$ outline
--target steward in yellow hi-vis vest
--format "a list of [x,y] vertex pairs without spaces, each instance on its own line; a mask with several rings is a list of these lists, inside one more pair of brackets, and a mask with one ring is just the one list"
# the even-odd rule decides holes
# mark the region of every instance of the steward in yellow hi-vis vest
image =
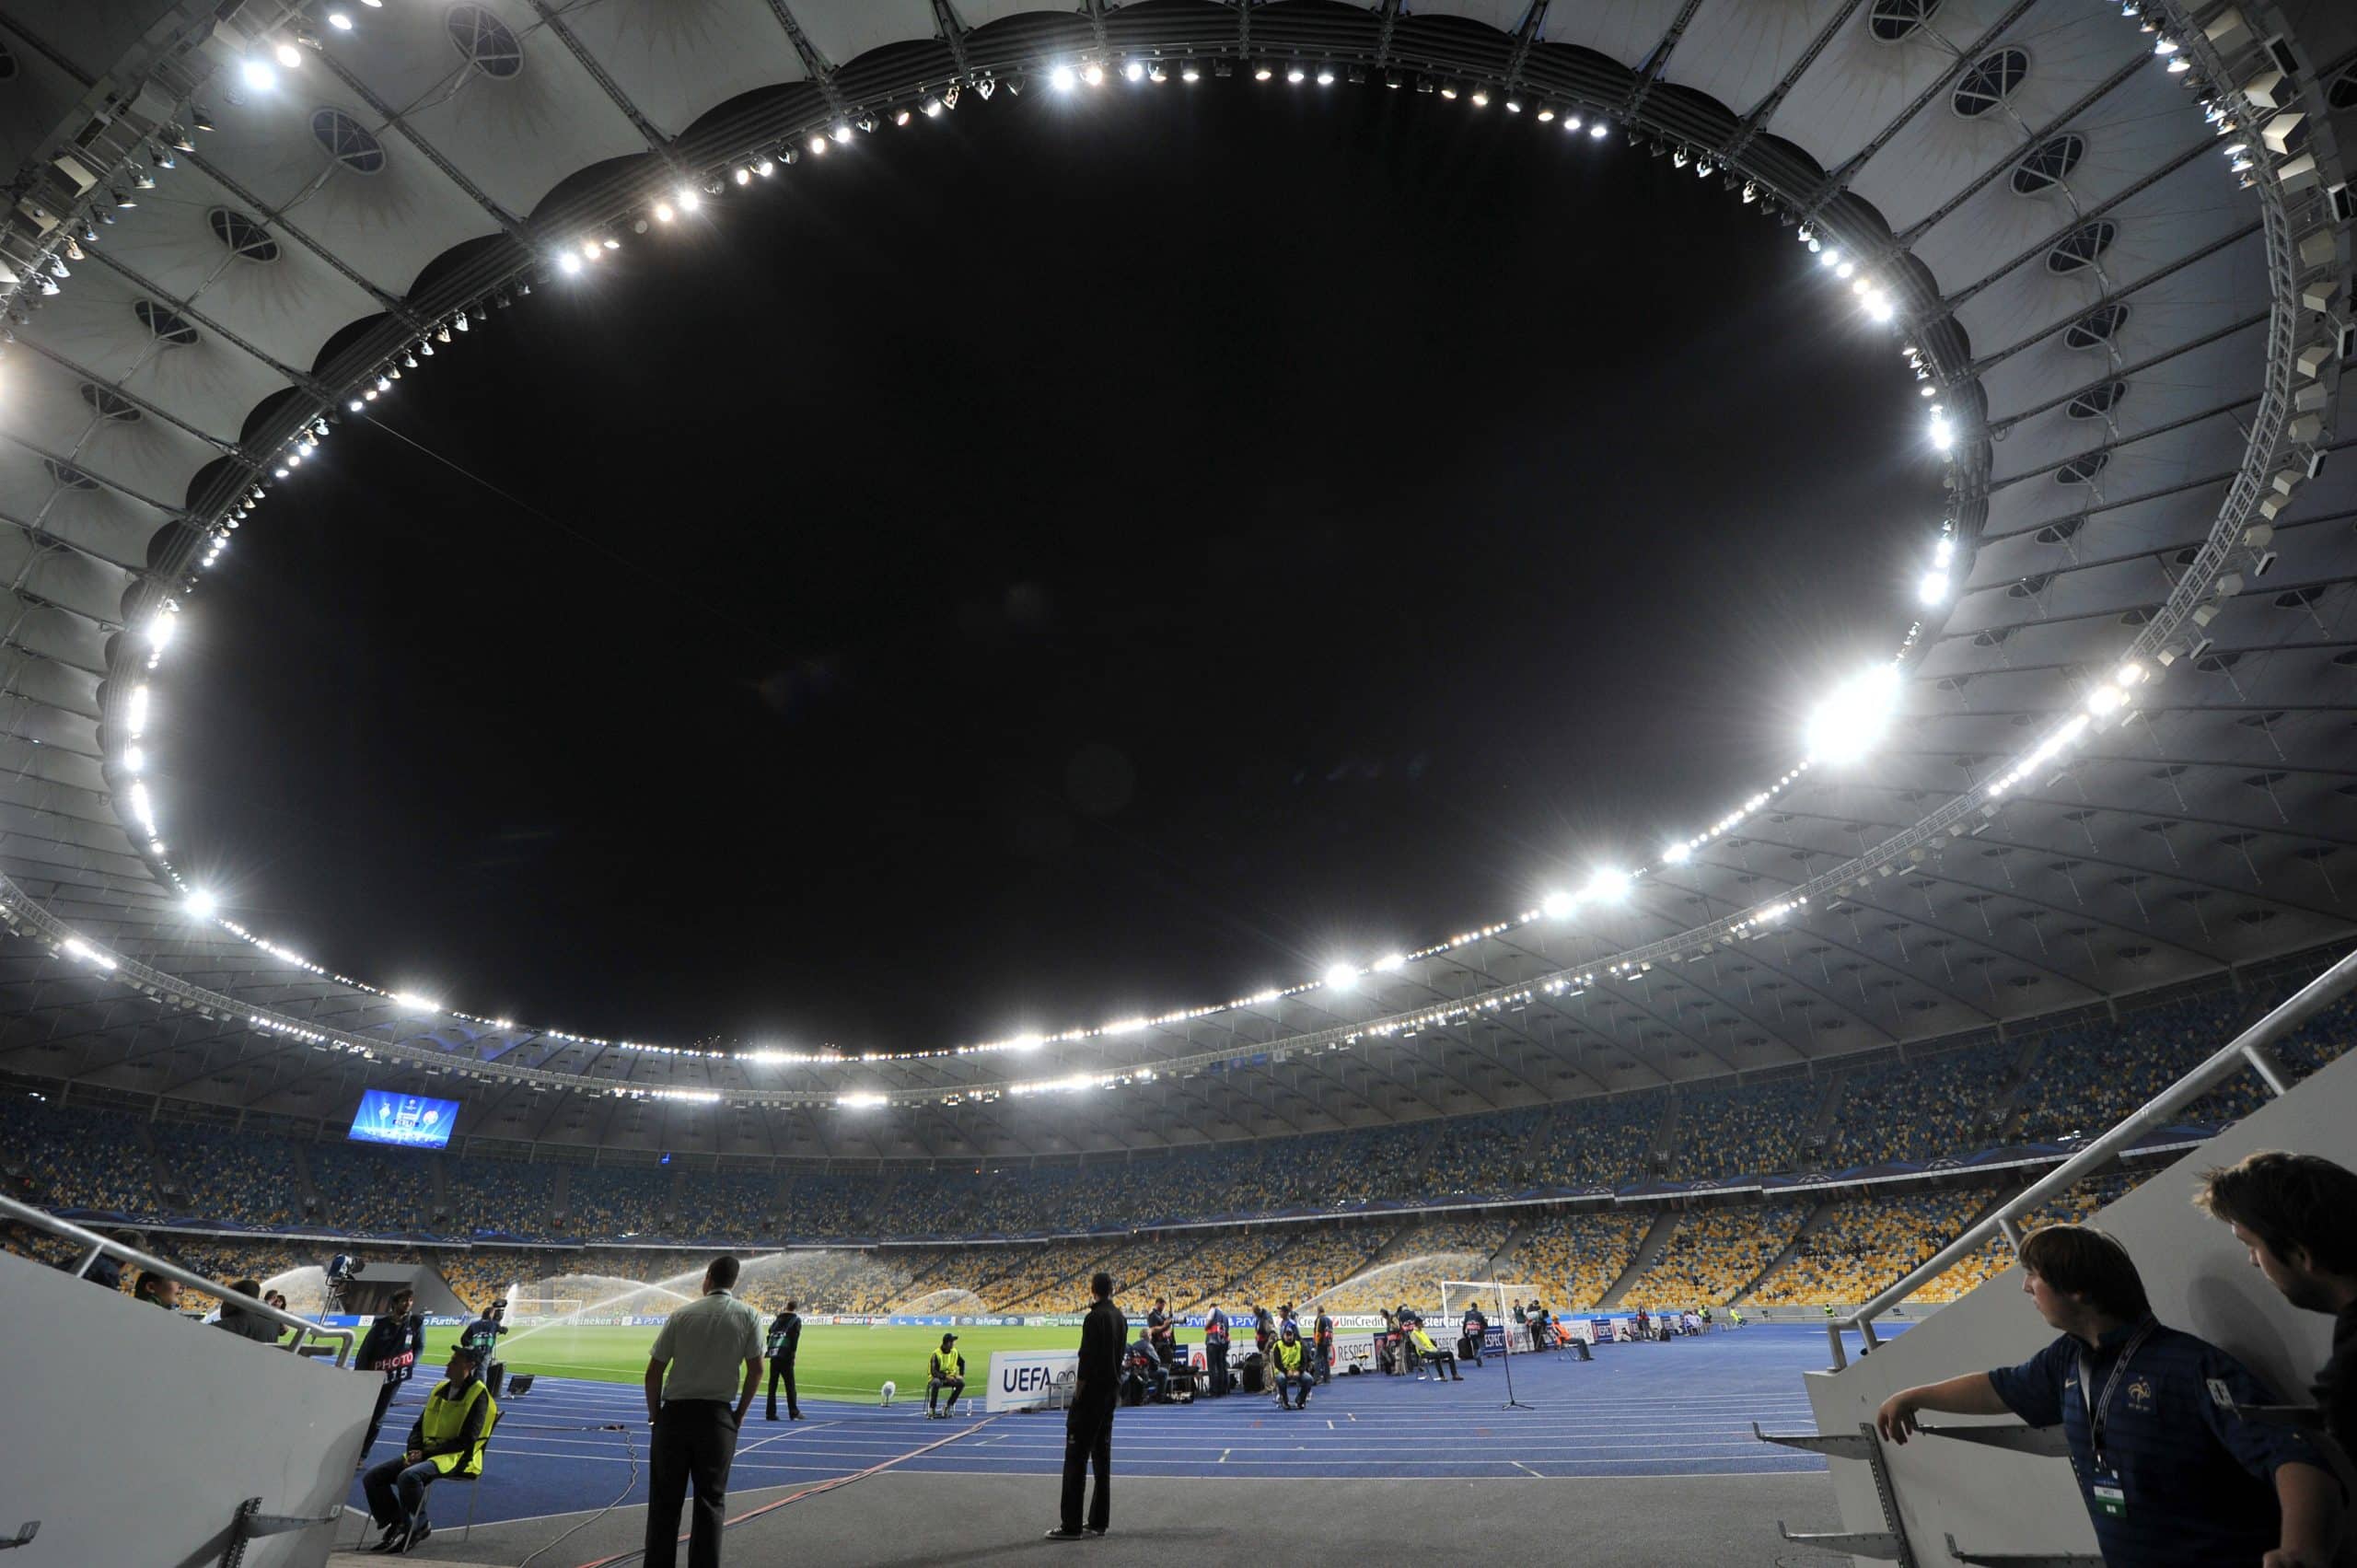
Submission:
[[[939,1349],[930,1355],[927,1386],[928,1419],[950,1417],[954,1412],[956,1401],[965,1388],[965,1358],[954,1349],[958,1337],[955,1333],[944,1333]],[[945,1393],[946,1397],[936,1410],[936,1398]]]
[[410,1432],[404,1449],[367,1469],[361,1481],[372,1517],[385,1533],[370,1551],[404,1551],[424,1541],[431,1531],[423,1508],[427,1486],[449,1475],[470,1480],[482,1474],[484,1448],[499,1416],[497,1403],[479,1376],[478,1353],[463,1345],[452,1349],[445,1380],[435,1386]]

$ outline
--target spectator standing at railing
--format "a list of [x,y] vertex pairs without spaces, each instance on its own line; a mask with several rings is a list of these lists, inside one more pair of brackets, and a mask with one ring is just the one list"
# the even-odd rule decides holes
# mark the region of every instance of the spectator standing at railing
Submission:
[[2031,1427],[2061,1426],[2107,1568],[2221,1568],[2240,1563],[2279,1568],[2325,1568],[2333,1559],[2343,1505],[2340,1490],[2315,1445],[2298,1432],[2234,1418],[2212,1400],[2211,1382],[2223,1384],[2237,1404],[2272,1404],[2270,1392],[2224,1350],[2156,1322],[2133,1260],[2117,1241],[2090,1226],[2049,1225],[2024,1240],[2019,1254],[2026,1293],[2060,1336],[2030,1361],[1900,1390],[1883,1403],[1875,1422],[1884,1439],[1903,1446],[1922,1411],[2016,1416]]
[[2227,1225],[2249,1252],[2250,1260],[2295,1308],[2335,1315],[2332,1351],[2313,1388],[2326,1428],[2345,1453],[2357,1458],[2357,1174],[2322,1156],[2269,1151],[2254,1153],[2235,1165],[2207,1172],[2196,1203]]
[[136,1300],[178,1312],[181,1288],[179,1282],[151,1270],[142,1273],[135,1283],[134,1293]]
[[[216,1326],[260,1342],[275,1344],[284,1332],[275,1322],[259,1313],[249,1313],[235,1299],[225,1299],[221,1305]],[[245,1278],[231,1285],[232,1294],[257,1301],[261,1299],[259,1281]]]

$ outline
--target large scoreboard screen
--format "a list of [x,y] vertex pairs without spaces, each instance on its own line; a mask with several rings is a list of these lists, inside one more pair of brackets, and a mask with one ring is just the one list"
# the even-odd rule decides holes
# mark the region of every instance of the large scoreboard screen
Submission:
[[459,1109],[458,1102],[377,1090],[366,1090],[348,1135],[352,1141],[438,1149],[446,1145],[453,1130]]

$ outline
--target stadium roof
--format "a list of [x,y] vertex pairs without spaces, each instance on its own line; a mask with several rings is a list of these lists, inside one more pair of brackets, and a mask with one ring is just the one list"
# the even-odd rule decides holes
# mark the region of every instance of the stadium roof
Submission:
[[[465,1073],[476,1127],[598,1138],[569,1090],[704,1100],[757,1108],[709,1120],[711,1146],[830,1154],[1061,1151],[1393,1120],[1762,1069],[2040,1014],[2288,952],[2347,933],[2356,895],[2356,462],[2328,462],[2348,311],[2349,225],[2337,135],[2357,122],[2357,12],[2344,6],[2112,6],[2084,0],[1608,0],[1101,4],[1049,12],[999,0],[500,0],[328,5],[0,0],[0,163],[17,171],[2,258],[16,337],[0,373],[5,709],[0,1069],[299,1115],[325,1115],[354,1074],[431,1086]],[[353,399],[424,395],[476,320],[621,243],[655,243],[679,203],[951,98],[1050,90],[1097,65],[1105,92],[1178,90],[1190,61],[1204,73],[1271,65],[1270,92],[1441,87],[1509,134],[1604,133],[1616,157],[1659,153],[1788,226],[1825,261],[1826,311],[1866,310],[1922,369],[1926,438],[1952,444],[1952,517],[1921,540],[1930,603],[1906,649],[1889,735],[1862,761],[1799,767],[1630,878],[1331,981],[1186,1015],[888,1062],[778,1060],[650,1049],[458,1015],[335,977],[189,908],[169,859],[171,802],[140,778],[145,677],[177,604],[202,595],[203,568]],[[1212,1115],[1198,1084],[1214,1072],[1246,1116]],[[920,1114],[858,1120],[874,1100],[923,1103]],[[1013,1101],[1086,1105],[1043,1121]]]

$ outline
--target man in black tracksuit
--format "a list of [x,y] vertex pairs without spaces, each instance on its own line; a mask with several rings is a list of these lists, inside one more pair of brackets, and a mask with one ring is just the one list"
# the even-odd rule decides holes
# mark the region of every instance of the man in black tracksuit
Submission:
[[355,1361],[360,1369],[380,1373],[383,1379],[366,1431],[356,1468],[365,1469],[384,1422],[389,1406],[423,1355],[424,1334],[424,1316],[413,1312],[413,1293],[403,1288],[389,1301],[387,1312],[376,1318],[357,1352]]
[[767,1403],[767,1421],[778,1421],[777,1396],[780,1380],[784,1384],[789,1421],[805,1419],[799,1410],[795,1384],[795,1363],[802,1325],[794,1298],[788,1300],[784,1310],[773,1320],[767,1332],[767,1352],[770,1361]]
[[1109,1527],[1110,1437],[1128,1334],[1127,1318],[1111,1302],[1113,1283],[1109,1274],[1099,1271],[1091,1278],[1092,1303],[1084,1320],[1062,1468],[1060,1525],[1047,1533],[1049,1539],[1074,1540],[1084,1538],[1082,1507],[1088,1469],[1094,1469],[1097,1482],[1087,1513],[1086,1534],[1102,1537]]
[[1220,1307],[1213,1304],[1205,1318],[1205,1360],[1212,1398],[1223,1397],[1230,1393],[1230,1376],[1227,1363],[1230,1337],[1229,1322]]

